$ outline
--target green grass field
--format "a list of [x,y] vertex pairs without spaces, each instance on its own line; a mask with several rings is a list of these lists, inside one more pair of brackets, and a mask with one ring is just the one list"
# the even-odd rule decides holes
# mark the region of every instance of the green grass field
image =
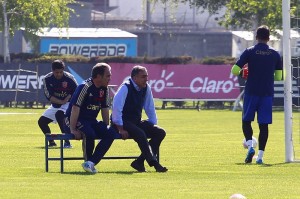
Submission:
[[[0,150],[0,198],[136,198],[188,198],[221,199],[228,198],[235,193],[240,193],[249,199],[268,198],[300,198],[300,165],[296,163],[285,163],[284,134],[284,112],[274,112],[274,121],[270,128],[269,140],[264,157],[265,165],[247,164],[243,163],[247,151],[242,146],[243,136],[241,130],[241,111],[233,112],[229,110],[185,110],[181,109],[173,110],[158,110],[159,124],[167,130],[167,136],[161,146],[161,163],[170,170],[166,173],[156,173],[153,168],[147,167],[148,173],[137,173],[130,166],[131,160],[103,160],[97,167],[99,173],[91,175],[83,171],[80,161],[65,161],[65,173],[61,174],[58,161],[50,161],[49,173],[45,173],[44,148],[44,138],[36,122],[44,109],[15,109],[1,108],[0,113],[1,139]],[[130,154],[134,155],[139,153],[137,145],[131,140],[124,141],[116,140],[109,151],[109,155]],[[72,141],[74,149],[66,150],[65,155],[74,156],[81,154],[81,141]],[[254,136],[258,138],[258,129],[255,121],[254,126]],[[54,132],[58,132],[58,126],[50,125]],[[51,154],[58,153],[58,149],[51,149]],[[2,114],[4,113],[32,113],[34,114]]]

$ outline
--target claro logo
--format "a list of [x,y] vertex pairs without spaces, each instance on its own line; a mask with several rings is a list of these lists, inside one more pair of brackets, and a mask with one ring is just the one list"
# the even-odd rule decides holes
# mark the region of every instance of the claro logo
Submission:
[[82,55],[86,57],[105,56],[126,56],[127,54],[127,46],[124,44],[50,44],[48,52],[50,53],[59,54],[67,54],[78,55]]
[[173,87],[175,83],[169,80],[175,75],[175,72],[173,71],[167,74],[165,70],[163,70],[161,75],[161,79],[155,80],[157,79],[149,80],[149,84],[151,88],[153,88],[155,92],[160,93],[158,92],[163,92],[165,88],[174,89],[189,89],[191,93],[226,93],[224,94],[229,93],[233,91],[233,89],[235,89],[239,87],[238,80],[237,82],[237,77],[230,74],[229,79],[223,80],[217,80],[211,79],[208,77],[196,77],[191,80],[189,87]]
[[192,80],[190,84],[190,89],[192,93],[219,93],[221,92],[226,93],[230,93],[234,88],[239,87],[239,85],[237,81],[237,77],[236,77],[231,74],[230,75],[230,80],[213,80],[208,78],[210,77],[197,77]]

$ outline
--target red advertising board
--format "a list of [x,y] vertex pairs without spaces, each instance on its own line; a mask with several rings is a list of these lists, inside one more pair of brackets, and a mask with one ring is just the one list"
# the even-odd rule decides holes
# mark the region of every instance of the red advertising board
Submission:
[[[201,65],[197,64],[183,65],[168,65],[146,64],[142,64],[147,68],[149,77],[148,78],[148,82],[152,88],[153,96],[160,99],[188,99],[211,100],[233,100],[237,98],[240,93],[238,78],[230,73],[231,67],[230,65]],[[113,63],[115,64],[110,64],[112,68],[112,75],[111,84],[119,86],[123,81],[129,78],[133,64],[125,64]],[[112,89],[116,91],[117,87]]]
[[[197,64],[181,65],[168,65],[146,64],[141,64],[147,68],[149,76],[148,81],[152,89],[153,96],[158,99],[186,100],[225,101],[235,100],[240,93],[238,78],[230,73],[231,65],[201,65]],[[0,101],[9,101],[17,99],[19,101],[28,101],[35,100],[41,102],[47,102],[43,90],[43,84],[42,80],[45,74],[51,71],[51,63],[40,63],[37,65],[30,63],[21,65],[12,63],[8,65],[0,65],[1,70],[0,75]],[[125,64],[119,63],[109,63],[112,68],[112,76],[110,84],[115,85],[112,89],[112,95],[123,82],[123,81],[129,78],[132,68],[136,64],[132,63]],[[95,64],[81,63],[66,63],[66,70],[74,75],[78,83],[90,77],[92,68]]]

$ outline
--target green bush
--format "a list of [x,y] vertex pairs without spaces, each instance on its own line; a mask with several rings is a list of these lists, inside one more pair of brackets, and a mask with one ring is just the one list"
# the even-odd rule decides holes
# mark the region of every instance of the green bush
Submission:
[[[199,64],[214,65],[231,64],[235,64],[235,58],[223,56],[213,57],[206,57],[202,59],[195,59],[190,56],[166,57],[137,57],[115,56],[108,57],[106,56],[101,56],[88,58],[81,55],[72,55],[50,54],[40,54],[22,53],[17,54],[11,54],[11,62],[30,62],[47,63],[51,62],[56,59],[60,59],[66,62],[72,63],[76,62],[85,63],[96,63],[100,62],[113,63],[125,63],[158,64]],[[3,58],[4,57],[0,56],[0,62],[3,62]]]
[[30,59],[28,59],[29,62],[33,62],[44,63],[52,62],[54,60],[59,59],[65,62],[74,63],[75,62],[85,63],[89,62],[90,59],[81,55],[66,55],[48,54],[43,54],[37,57],[34,57]]
[[202,59],[202,63],[208,65],[214,65],[218,64],[216,65],[225,64],[234,64],[236,60],[236,59],[232,57],[222,56],[219,56],[215,57],[206,57]]

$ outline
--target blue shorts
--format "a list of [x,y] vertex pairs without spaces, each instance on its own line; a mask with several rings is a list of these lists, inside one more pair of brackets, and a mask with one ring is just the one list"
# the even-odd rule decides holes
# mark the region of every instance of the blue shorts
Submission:
[[[121,137],[120,136],[120,134],[113,128],[107,128],[107,126],[103,121],[91,120],[80,120],[80,118],[76,126],[77,129],[84,133],[87,138],[94,139],[117,138]],[[66,133],[72,133],[70,132],[69,123],[69,119],[67,118],[65,118],[65,129]]]
[[243,115],[242,120],[245,121],[254,121],[255,115],[256,111],[257,113],[257,122],[260,124],[271,124],[272,122],[272,110],[273,100],[273,96],[254,96],[245,94],[244,96],[243,107]]

